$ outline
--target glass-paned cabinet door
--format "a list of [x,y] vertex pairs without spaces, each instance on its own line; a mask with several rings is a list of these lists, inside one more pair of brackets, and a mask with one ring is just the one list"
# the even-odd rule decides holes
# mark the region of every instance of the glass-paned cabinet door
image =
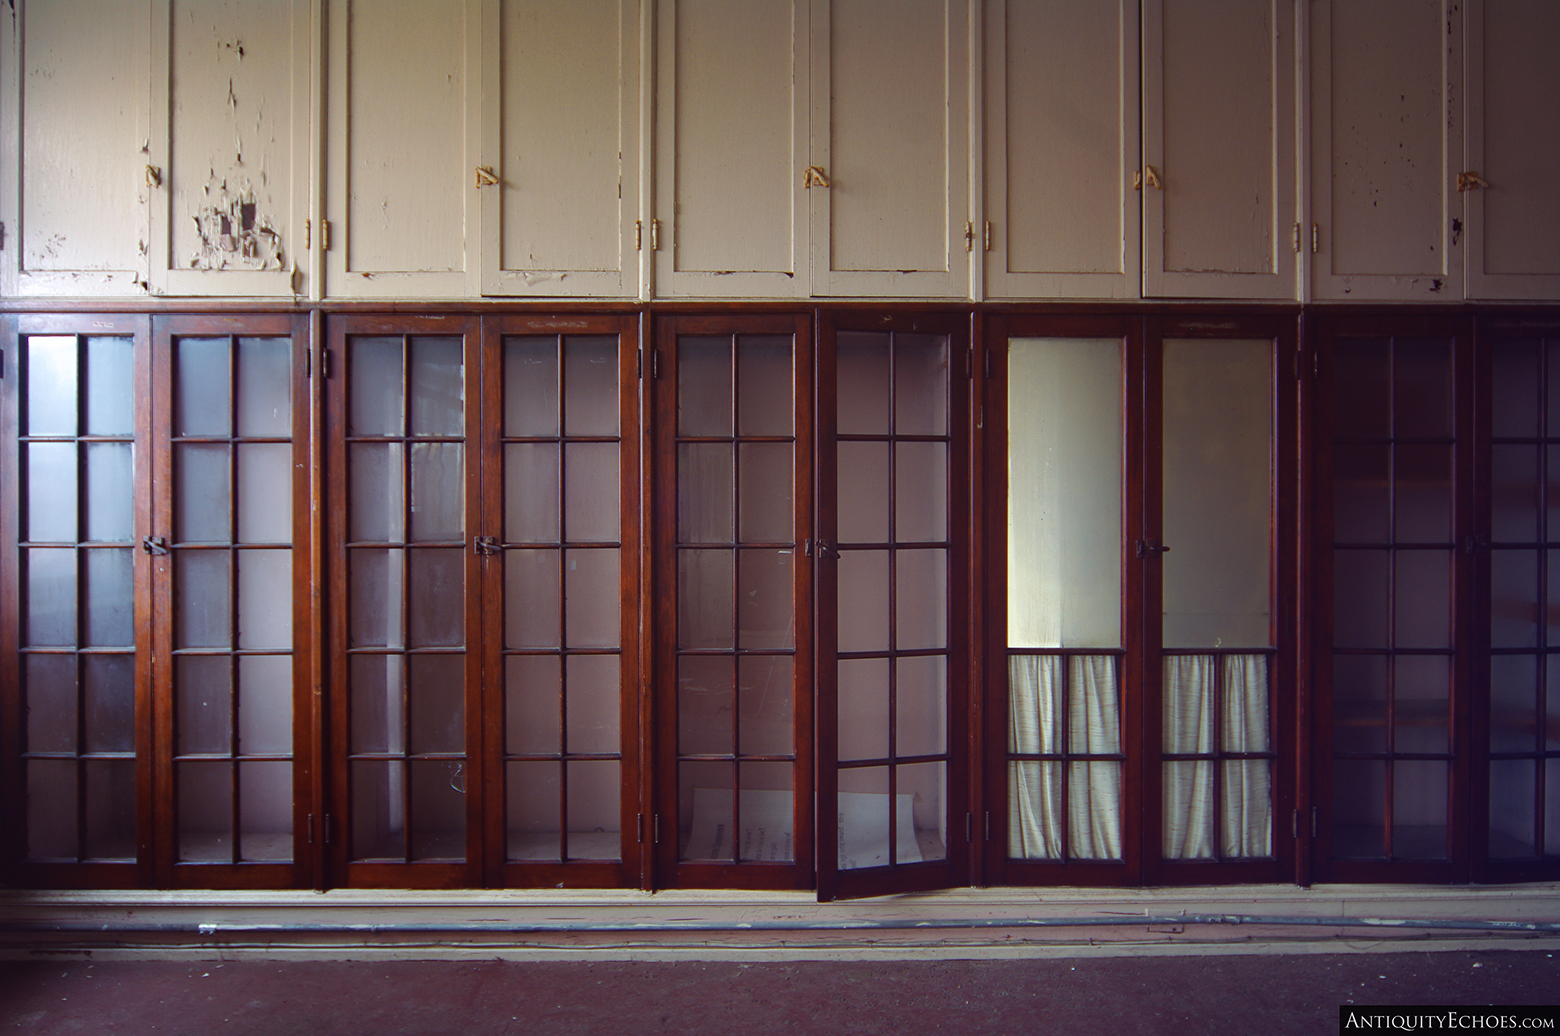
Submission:
[[639,883],[638,709],[639,481],[637,347],[633,318],[612,316],[560,318],[490,317],[484,324],[482,571],[483,738],[489,786],[499,795],[485,814],[489,881],[509,885],[629,885]]
[[811,345],[806,318],[783,316],[740,319],[671,318],[661,323],[647,372],[656,375],[655,552],[657,731],[657,793],[651,831],[658,885],[805,888],[812,885],[810,631],[810,396]]
[[8,734],[6,783],[7,816],[15,819],[6,854],[28,884],[103,887],[131,885],[148,877],[149,818],[143,807],[151,792],[150,674],[147,670],[149,565],[137,537],[147,525],[147,496],[135,488],[149,483],[148,334],[145,319],[93,318],[86,333],[82,322],[24,315],[7,323],[3,423],[3,537],[6,553],[5,621],[0,626],[0,660]]
[[963,573],[967,554],[967,406],[968,338],[953,320],[907,316],[890,321],[886,330],[855,331],[852,326],[884,326],[883,319],[854,325],[847,317],[825,329],[820,345],[818,528],[812,547],[819,584],[819,816],[830,819],[818,830],[820,899],[962,884],[967,868],[962,737],[968,615]]
[[1294,352],[1293,322],[1228,320],[1215,331],[1206,320],[1184,338],[1174,322],[1154,327],[1146,346],[1144,527],[1131,552],[1143,567],[1145,657],[1158,659],[1143,674],[1158,693],[1146,695],[1145,757],[1157,756],[1157,765],[1145,767],[1145,813],[1158,820],[1157,844],[1145,844],[1145,857],[1159,861],[1149,870],[1163,882],[1274,880],[1287,873],[1293,853],[1274,819],[1288,803],[1288,769],[1279,765],[1290,725],[1282,721],[1289,658],[1277,575],[1287,567],[1286,488],[1279,472],[1287,469],[1286,398],[1274,391],[1277,358]]
[[[1461,791],[1467,756],[1467,635],[1460,588],[1467,586],[1471,555],[1462,546],[1470,532],[1471,479],[1463,468],[1469,455],[1471,408],[1468,340],[1454,321],[1351,321],[1341,327],[1324,329],[1319,362],[1328,393],[1319,416],[1319,448],[1327,454],[1315,504],[1318,550],[1330,563],[1316,585],[1317,608],[1331,620],[1319,623],[1317,640],[1328,697],[1319,715],[1317,867],[1323,880],[1453,880],[1467,869],[1466,795]],[[1499,552],[1492,563],[1534,563],[1532,548]]]
[[482,782],[472,763],[478,734],[476,697],[481,658],[468,647],[477,626],[476,574],[482,543],[471,539],[478,492],[471,446],[476,438],[477,408],[469,404],[476,372],[476,321],[468,319],[410,318],[393,321],[341,319],[329,329],[329,512],[335,519],[329,556],[331,593],[332,760],[335,770],[326,836],[336,882],[448,887],[476,885]]
[[1139,704],[1131,688],[1125,605],[1123,546],[1129,519],[1124,503],[1126,377],[1138,354],[1134,327],[1122,321],[1037,321],[1001,318],[988,331],[989,370],[985,410],[987,476],[985,534],[990,550],[983,595],[988,695],[986,741],[1000,750],[987,752],[984,777],[991,809],[984,821],[988,877],[1004,883],[1110,884],[1133,881],[1137,858],[1137,762],[1127,751]]
[[309,430],[304,379],[305,326],[300,318],[161,317],[154,324],[152,506],[150,534],[141,545],[150,557],[154,588],[153,657],[158,745],[155,806],[159,883],[177,885],[285,886],[308,882],[312,875],[309,774],[313,748],[312,616],[308,558]]

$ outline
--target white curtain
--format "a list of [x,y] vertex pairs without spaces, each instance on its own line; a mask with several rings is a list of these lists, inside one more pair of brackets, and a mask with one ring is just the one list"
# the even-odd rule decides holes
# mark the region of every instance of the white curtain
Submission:
[[[1271,761],[1267,760],[1231,760],[1224,763],[1221,838],[1223,855],[1227,857],[1266,857],[1272,855]],[[1269,726],[1268,659],[1262,655],[1231,655],[1224,658],[1223,747],[1226,752],[1269,752]]]
[[[1217,812],[1220,854],[1230,858],[1271,856],[1271,762],[1267,760],[1176,760],[1163,763],[1163,855],[1171,859],[1213,858],[1215,817],[1212,767],[1222,765],[1222,795]],[[1216,656],[1168,656],[1164,658],[1163,749],[1167,754],[1215,754],[1213,729],[1215,674],[1220,662]],[[1265,655],[1232,655],[1223,657],[1222,751],[1231,753],[1268,752],[1269,706],[1267,660]]]
[[[1212,656],[1165,656],[1164,661],[1164,689],[1162,709],[1162,746],[1166,754],[1213,753],[1213,707],[1216,658]],[[1165,761],[1162,774],[1163,798],[1162,851],[1167,859],[1211,858],[1214,854],[1213,835],[1213,763],[1205,760]]]
[[[1111,656],[1010,656],[1010,752],[1060,755],[1063,666],[1068,667],[1068,754],[1112,754],[1120,751],[1116,660]],[[1067,840],[1071,857],[1085,859],[1119,859],[1121,854],[1121,764],[1115,761],[1074,761],[1070,764],[1067,818]],[[1062,797],[1061,761],[1014,761],[1009,765],[1009,844],[1012,857],[1034,859],[1062,859]]]

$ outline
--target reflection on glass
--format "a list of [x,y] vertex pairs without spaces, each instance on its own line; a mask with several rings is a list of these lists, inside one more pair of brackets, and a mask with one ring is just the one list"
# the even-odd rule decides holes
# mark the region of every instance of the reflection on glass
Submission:
[[619,760],[569,760],[564,764],[568,790],[567,801],[568,859],[618,861],[621,857],[621,765]]
[[[34,542],[74,542],[77,538],[78,493],[77,448],[75,444],[33,442],[22,446],[27,484],[27,525],[24,539]],[[89,519],[95,513],[89,480]]]
[[461,338],[453,337],[415,337],[410,340],[410,417],[407,431],[414,436],[459,436],[463,433],[464,411],[464,376]]
[[179,860],[186,862],[229,862],[232,854],[232,763],[224,761],[180,761],[175,764],[178,810]]
[[70,336],[31,336],[26,339],[25,434],[35,436],[73,436],[77,434],[77,340]]
[[289,862],[292,858],[292,811],[293,803],[291,762],[254,760],[238,762],[240,794],[239,803],[239,859],[246,862]]
[[515,754],[556,754],[562,750],[561,685],[561,663],[558,655],[510,655],[505,660],[505,750]]
[[94,654],[84,656],[81,661],[82,698],[81,702],[85,750],[89,752],[133,752],[135,748],[135,697],[133,660],[131,655]]
[[564,365],[564,434],[574,436],[592,435],[613,436],[618,434],[618,377],[617,364],[618,342],[614,335],[600,336],[568,336],[563,339]]
[[[128,443],[92,443],[85,446],[86,472],[86,540],[98,542],[128,541],[132,539],[133,518],[133,446]],[[73,529],[74,521],[67,521],[60,528]],[[48,538],[61,536],[61,532],[52,532]]]
[[738,337],[737,356],[738,402],[739,417],[737,434],[745,436],[788,436],[792,434],[793,398],[791,388],[792,341],[789,335],[743,335]]
[[228,436],[233,432],[229,407],[230,377],[230,341],[225,338],[180,338],[175,347],[174,393],[175,399],[173,430],[175,436]]
[[685,543],[728,543],[733,541],[734,476],[732,446],[724,443],[684,443],[678,445],[678,539]]
[[523,543],[556,543],[560,536],[560,509],[557,491],[560,471],[559,446],[554,443],[513,443],[504,445],[504,541]]
[[558,377],[557,339],[553,337],[507,336],[504,341],[504,436],[553,436],[559,434]]
[[557,860],[562,858],[561,835],[561,781],[562,763],[555,761],[516,760],[505,763],[507,859],[520,861]]
[[83,402],[85,412],[84,433],[89,435],[128,436],[134,432],[133,365],[133,339],[126,337],[91,336],[85,339],[87,357],[85,390]]
[[291,434],[291,399],[292,345],[288,338],[245,338],[238,339],[238,362],[237,435],[287,437]]
[[731,339],[726,337],[703,337],[683,336],[678,339],[678,406],[677,429],[679,436],[728,436],[732,434]]
[[349,346],[348,411],[348,435],[402,435],[403,430],[402,365],[403,346],[400,337],[377,337],[362,336],[351,339]]

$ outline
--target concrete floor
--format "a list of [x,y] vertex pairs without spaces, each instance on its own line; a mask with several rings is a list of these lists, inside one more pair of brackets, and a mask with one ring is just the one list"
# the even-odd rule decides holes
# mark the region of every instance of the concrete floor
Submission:
[[1511,1005],[1560,1003],[1560,958],[1545,950],[1464,951],[1224,956],[1133,956],[1007,960],[795,962],[418,962],[116,961],[0,962],[0,1033],[49,1033],[307,1036],[397,1036],[402,1034],[643,1033],[949,1033],[1260,1034],[1268,1036],[1338,1032],[1338,1005]]

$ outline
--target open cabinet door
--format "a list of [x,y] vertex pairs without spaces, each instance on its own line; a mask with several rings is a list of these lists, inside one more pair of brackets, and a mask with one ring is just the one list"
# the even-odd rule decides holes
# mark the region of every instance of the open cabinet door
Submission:
[[968,324],[954,315],[853,316],[826,316],[820,337],[816,540],[810,545],[817,575],[817,801],[818,887],[820,901],[948,887],[967,883],[969,834],[965,742],[968,678],[968,408],[970,364]]

